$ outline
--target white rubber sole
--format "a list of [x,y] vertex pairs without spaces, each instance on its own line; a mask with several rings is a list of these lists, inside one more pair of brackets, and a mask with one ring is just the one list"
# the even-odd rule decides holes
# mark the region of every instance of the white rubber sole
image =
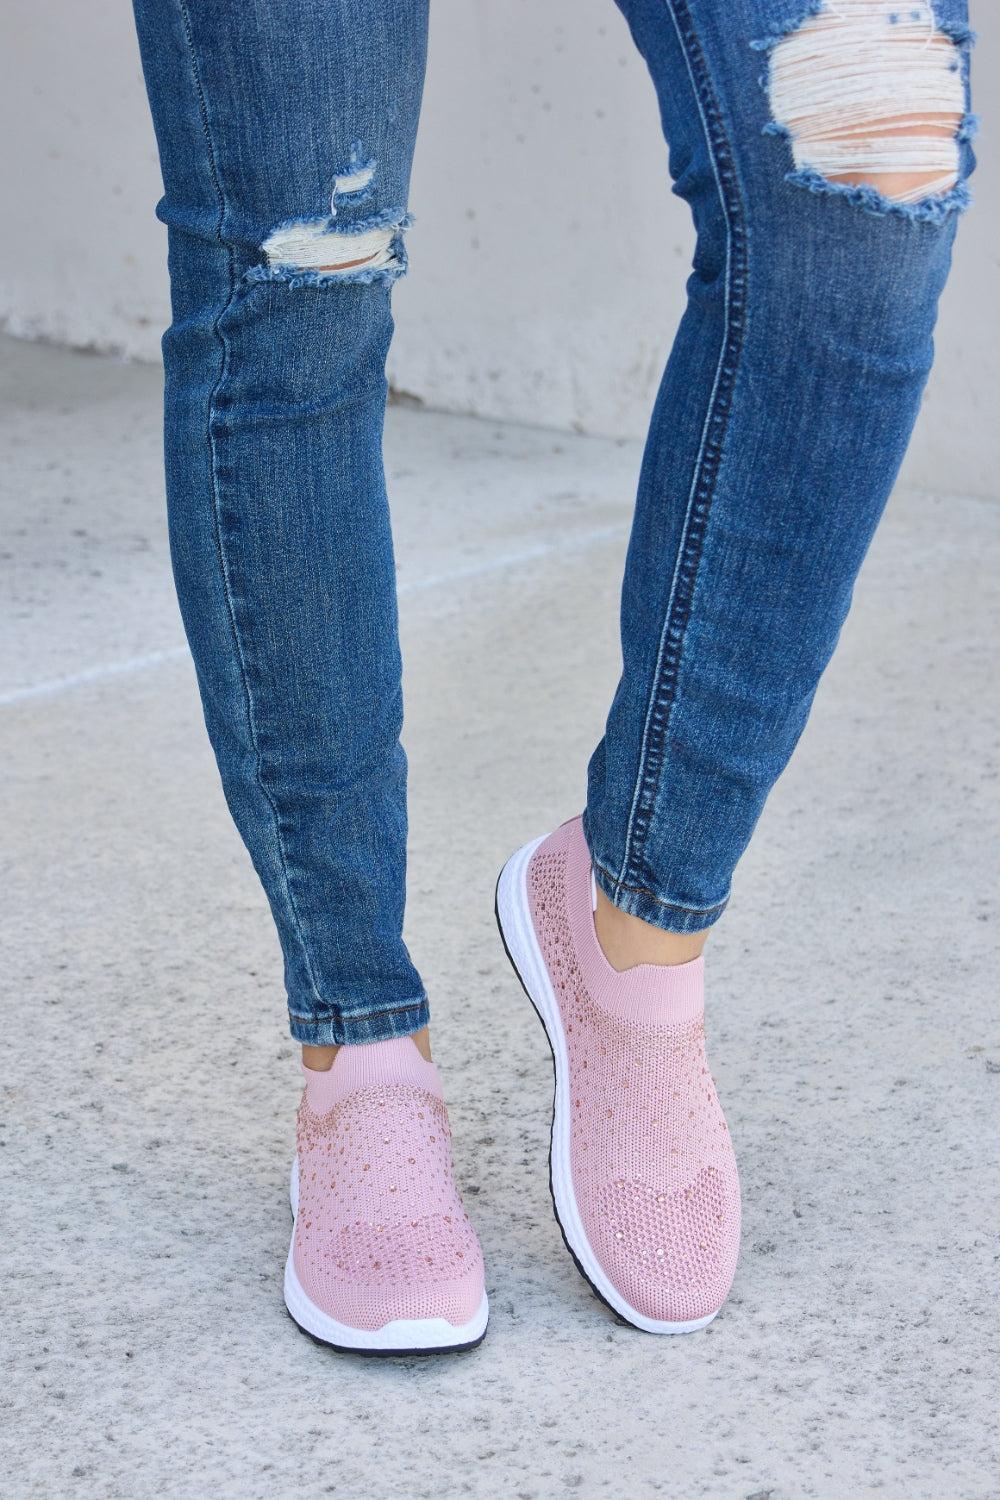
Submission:
[[315,1339],[338,1350],[372,1354],[426,1354],[442,1352],[456,1352],[474,1347],[484,1338],[488,1324],[489,1309],[486,1292],[473,1319],[463,1325],[454,1325],[444,1318],[394,1320],[375,1330],[361,1329],[339,1322],[311,1301],[302,1288],[294,1268],[294,1224],[298,1203],[298,1159],[293,1162],[290,1190],[290,1200],[293,1219],[292,1239],[286,1264],[284,1282],[284,1300],[289,1313],[299,1327]]
[[519,849],[501,870],[496,893],[496,918],[508,955],[528,996],[543,1023],[554,1058],[555,1092],[550,1151],[550,1184],[556,1215],[566,1243],[580,1270],[595,1291],[623,1319],[643,1331],[659,1334],[692,1333],[708,1325],[718,1313],[694,1320],[673,1323],[647,1318],[631,1306],[611,1283],[595,1255],[586,1236],[573,1189],[570,1152],[571,1124],[568,1054],[559,1008],[531,919],[526,880],[529,861],[544,838],[539,838]]

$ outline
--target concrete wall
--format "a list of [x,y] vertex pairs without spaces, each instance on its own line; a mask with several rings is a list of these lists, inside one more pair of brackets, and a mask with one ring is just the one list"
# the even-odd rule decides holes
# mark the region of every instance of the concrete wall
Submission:
[[[671,197],[651,85],[611,0],[433,0],[431,63],[412,196],[418,222],[409,239],[414,273],[396,291],[398,333],[390,367],[394,385],[436,407],[624,436],[642,432],[679,310],[693,241],[684,207]],[[0,199],[5,207],[0,253],[0,318],[12,332],[154,359],[167,313],[164,231],[152,216],[160,179],[126,0],[92,0],[86,7],[55,0],[5,0],[0,25],[5,81],[0,98]],[[1000,170],[990,121],[981,138],[976,210],[962,226],[955,269],[941,313],[938,360],[907,468],[916,483],[973,494],[997,493],[994,413],[1000,396],[997,313],[1000,296]],[[976,65],[979,80],[997,76],[1000,12],[994,0],[973,0],[973,19],[982,33]]]

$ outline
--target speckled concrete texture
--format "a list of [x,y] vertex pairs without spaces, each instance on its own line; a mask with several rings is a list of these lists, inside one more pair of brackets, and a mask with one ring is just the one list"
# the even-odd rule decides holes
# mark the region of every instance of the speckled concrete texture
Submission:
[[4,341],[3,640],[14,643],[0,687],[3,788],[2,1346],[0,1488],[10,1499],[270,1497],[651,1496],[762,1500],[857,1496],[979,1500],[1000,1495],[996,1404],[1000,1063],[997,993],[1000,723],[995,652],[1000,506],[945,495],[897,494],[863,574],[853,614],[798,753],[772,799],[709,952],[709,1050],[742,1167],[745,1243],[731,1301],[707,1332],[665,1341],[620,1326],[575,1272],[550,1212],[545,1168],[552,1074],[542,1031],[505,962],[491,918],[495,872],[512,848],[580,809],[586,763],[615,680],[617,592],[639,448],[396,408],[389,413],[388,462],[399,540],[412,801],[410,942],[432,993],[434,1043],[452,1108],[459,1179],[483,1241],[493,1313],[487,1342],[471,1355],[372,1363],[317,1348],[287,1320],[280,1297],[298,1069],[285,1029],[278,950],[260,892],[223,804],[171,593],[162,513],[157,371]]

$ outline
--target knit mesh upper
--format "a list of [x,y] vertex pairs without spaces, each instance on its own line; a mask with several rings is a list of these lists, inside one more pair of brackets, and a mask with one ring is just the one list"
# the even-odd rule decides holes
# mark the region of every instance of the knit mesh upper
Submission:
[[735,1271],[740,1233],[740,1196],[734,1153],[706,1059],[701,960],[675,967],[643,965],[619,975],[606,961],[594,933],[589,857],[579,819],[558,830],[538,848],[528,868],[528,890],[533,923],[558,1004],[567,1047],[573,1190],[587,1239],[609,1280],[638,1313],[666,1323],[693,1320],[715,1313],[725,1299]]
[[305,1293],[316,1306],[351,1327],[374,1330],[395,1319],[445,1318],[457,1327],[473,1319],[483,1297],[483,1266],[479,1244],[454,1185],[448,1117],[433,1064],[423,1063],[409,1037],[341,1050],[329,1075],[306,1072],[307,1084],[298,1120],[299,1196],[294,1245],[294,1270]]

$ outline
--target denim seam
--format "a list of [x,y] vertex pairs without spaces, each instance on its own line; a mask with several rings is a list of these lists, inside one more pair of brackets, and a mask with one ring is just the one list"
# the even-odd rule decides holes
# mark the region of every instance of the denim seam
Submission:
[[688,906],[680,903],[665,901],[647,887],[628,884],[618,879],[599,861],[591,855],[595,869],[599,871],[618,889],[646,897],[665,911],[681,912],[693,916],[717,917],[728,906],[728,899],[707,908]]
[[338,1020],[344,1023],[376,1021],[396,1015],[421,1010],[426,1003],[426,995],[408,1004],[384,1010],[373,1014],[363,1013],[351,1014],[339,1008],[331,1014],[316,1016],[301,1016],[290,1012],[291,1019],[305,1025],[320,1025],[333,1020]]
[[684,637],[690,617],[694,592],[719,468],[743,337],[747,274],[747,250],[742,204],[736,189],[732,155],[686,0],[663,0],[682,50],[701,121],[726,226],[725,322],[713,386],[707,406],[658,652],[620,870],[615,884],[637,891],[652,812],[659,790],[664,759],[663,748],[676,695]]
[[[227,245],[230,286],[229,299],[213,321],[213,331],[222,352],[221,368],[209,396],[206,432],[212,467],[214,535],[232,637],[244,692],[249,729],[256,762],[256,781],[273,814],[277,846],[283,874],[285,895],[317,1002],[321,998],[291,887],[278,809],[263,777],[262,758],[254,713],[253,698],[235,611],[221,528],[217,445],[213,428],[218,411],[216,400],[228,372],[230,347],[220,324],[237,300],[239,285],[236,275],[232,245]],[[206,98],[201,79],[187,0],[178,0],[193,77],[198,97],[209,167],[219,206],[216,237],[220,245],[226,245],[223,235],[226,202],[218,172]]]

